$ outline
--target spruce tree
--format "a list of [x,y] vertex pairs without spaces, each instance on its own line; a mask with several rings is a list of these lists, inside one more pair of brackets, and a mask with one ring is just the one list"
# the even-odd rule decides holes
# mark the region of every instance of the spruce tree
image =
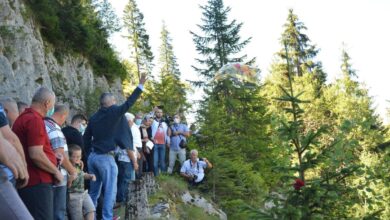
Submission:
[[[383,165],[386,164],[386,153],[376,147],[381,146],[386,140],[386,130],[373,108],[373,103],[372,99],[369,95],[367,89],[356,80],[357,76],[350,62],[350,56],[344,48],[342,51],[342,61],[340,78],[326,89],[323,96],[326,107],[329,111],[328,122],[334,126],[347,125],[352,129],[345,136],[345,140],[356,143],[357,147],[352,150],[353,154],[359,159],[348,162],[361,166],[364,171],[364,175],[356,175],[350,178],[348,183],[352,186],[358,187],[359,197],[360,198],[353,208],[351,216],[358,218],[365,216],[384,216],[385,212],[381,214],[390,198],[385,196],[389,192],[389,187],[385,185],[387,172]],[[368,183],[362,186],[362,182]],[[387,210],[387,215],[389,214],[389,210]]]
[[111,34],[121,29],[121,25],[119,19],[115,13],[114,9],[112,7],[111,3],[107,0],[92,0],[92,4],[95,9],[98,18],[101,22],[102,28],[107,31],[108,34]]
[[206,84],[203,80],[209,80],[214,77],[215,72],[221,68],[224,65],[231,62],[244,62],[248,64],[253,64],[255,61],[255,57],[247,61],[247,55],[240,55],[240,53],[245,46],[250,42],[251,38],[241,40],[239,33],[243,24],[244,23],[238,23],[236,20],[228,21],[228,15],[231,10],[230,6],[225,8],[222,0],[209,0],[207,5],[199,7],[203,10],[202,14],[203,16],[202,20],[204,23],[198,26],[200,30],[204,34],[198,34],[194,32],[189,32],[193,35],[193,39],[197,52],[203,57],[195,59],[200,65],[192,66],[196,72],[198,72],[203,79],[192,83],[197,86],[202,86]]
[[159,80],[154,85],[154,90],[153,92],[155,95],[154,101],[156,105],[163,105],[165,113],[171,116],[176,113],[183,113],[188,109],[189,105],[187,101],[186,92],[188,90],[188,86],[180,80],[181,74],[177,63],[177,59],[174,53],[173,49],[172,40],[165,24],[165,22],[162,27],[161,34],[161,44],[159,50],[160,54],[159,59],[159,64],[160,68],[159,75]]
[[[281,170],[286,176],[281,179],[283,187],[277,191],[284,196],[273,196],[275,207],[269,211],[281,219],[335,219],[355,217],[356,212],[352,209],[360,204],[359,188],[371,190],[369,182],[361,182],[355,183],[356,177],[364,177],[366,169],[359,163],[360,157],[356,150],[359,146],[358,138],[355,134],[356,130],[355,124],[350,122],[354,119],[342,118],[338,123],[328,118],[335,115],[327,112],[332,111],[324,100],[328,93],[324,90],[324,95],[319,99],[312,96],[310,100],[305,99],[311,96],[305,95],[303,88],[312,89],[307,82],[302,84],[304,78],[313,75],[306,73],[299,77],[292,69],[297,66],[292,65],[295,57],[289,58],[289,50],[286,43],[285,48],[285,64],[287,68],[287,85],[280,88],[284,94],[275,100],[286,103],[284,107],[285,113],[280,115],[277,121],[281,124],[273,129],[277,129],[281,140],[277,142],[289,152],[291,162],[287,170]],[[336,99],[334,94],[330,99]],[[360,216],[369,216],[363,214]]]
[[[284,30],[282,34],[281,41],[282,45],[287,45],[288,55],[291,60],[291,72],[292,76],[302,76],[305,72],[312,73],[321,85],[325,84],[326,80],[326,73],[322,70],[322,66],[321,62],[315,61],[315,59],[319,51],[315,46],[310,43],[310,38],[303,32],[307,29],[305,25],[299,20],[297,15],[290,9],[288,14],[287,21],[284,25]],[[281,59],[285,59],[284,47],[278,54]]]
[[342,62],[341,69],[344,76],[355,77],[357,77],[356,72],[352,67],[351,64],[351,59],[344,46],[344,48],[342,50]]
[[246,215],[237,211],[237,208],[248,205],[259,207],[262,199],[279,177],[279,174],[273,172],[271,168],[276,165],[279,159],[279,152],[276,152],[273,147],[268,147],[270,143],[268,125],[269,127],[269,118],[266,114],[266,104],[263,99],[259,94],[260,86],[247,87],[243,86],[239,87],[235,86],[230,79],[225,79],[213,85],[213,95],[209,96],[203,103],[202,107],[199,111],[198,120],[200,127],[198,142],[198,146],[203,146],[200,151],[201,155],[205,155],[215,165],[208,176],[207,187],[215,197],[214,198],[226,211],[229,217],[233,219],[248,219]]
[[124,23],[124,27],[126,28],[129,35],[126,37],[130,40],[131,60],[135,65],[135,70],[138,77],[143,73],[150,75],[153,65],[152,63],[153,59],[153,55],[151,49],[149,45],[149,36],[145,29],[145,24],[143,20],[144,16],[143,15],[138,8],[135,0],[129,0],[128,4],[125,6],[123,19]]

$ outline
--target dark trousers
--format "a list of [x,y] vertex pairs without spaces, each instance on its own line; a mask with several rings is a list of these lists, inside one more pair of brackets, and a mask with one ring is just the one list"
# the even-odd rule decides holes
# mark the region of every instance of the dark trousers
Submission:
[[154,166],[153,159],[154,153],[154,149],[152,149],[149,154],[148,154],[144,152],[145,160],[144,172],[153,172],[154,168],[152,167]]
[[50,184],[39,184],[37,185],[23,188],[18,190],[20,197],[35,220],[49,220],[53,219],[53,186]]

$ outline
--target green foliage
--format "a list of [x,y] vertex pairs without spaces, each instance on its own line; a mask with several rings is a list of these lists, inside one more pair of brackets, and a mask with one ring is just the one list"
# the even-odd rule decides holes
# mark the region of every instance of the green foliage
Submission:
[[[383,143],[383,129],[371,107],[371,100],[366,90],[361,88],[358,82],[354,81],[350,78],[352,69],[345,58],[343,65],[349,68],[342,68],[342,78],[335,83],[327,87],[322,87],[321,97],[317,91],[319,81],[312,73],[305,72],[300,76],[289,67],[294,59],[289,56],[289,50],[287,45],[284,58],[286,62],[275,65],[271,74],[266,81],[266,85],[263,92],[270,102],[269,111],[273,119],[271,125],[273,129],[279,131],[272,134],[276,145],[286,149],[285,151],[289,153],[290,163],[285,169],[280,169],[286,177],[281,178],[282,183],[277,191],[281,196],[271,197],[267,201],[276,204],[270,211],[275,217],[283,219],[329,219],[375,217],[380,216],[384,206],[378,198],[385,198],[380,186],[384,181],[376,175],[375,165],[379,155],[373,154],[370,150],[378,143]],[[293,176],[297,176],[305,182],[305,186],[298,190],[293,189]],[[348,56],[344,50],[343,54],[344,58]],[[378,197],[378,193],[383,195]]]
[[[204,80],[210,80],[214,75],[216,71],[226,64],[232,62],[245,62],[252,65],[255,61],[255,57],[248,61],[246,61],[247,57],[246,55],[238,55],[243,48],[250,42],[251,38],[241,41],[239,34],[243,23],[239,23],[235,20],[228,22],[228,14],[232,8],[228,7],[224,8],[223,0],[209,0],[206,6],[201,6],[203,18],[202,17],[203,24],[198,26],[204,34],[202,35],[191,31],[196,49],[203,58],[195,59],[201,67],[193,66],[194,68]],[[195,81],[193,85],[200,86],[205,86],[205,81]]]
[[[284,26],[284,30],[282,34],[281,41],[282,45],[286,45],[287,49],[287,54],[291,61],[291,72],[292,76],[301,76],[305,73],[312,73],[321,85],[326,82],[326,73],[323,72],[321,62],[315,61],[315,58],[319,51],[315,46],[310,44],[310,38],[302,32],[307,29],[303,23],[299,21],[297,15],[294,14],[292,9],[290,8],[286,24]],[[286,54],[283,48],[277,55],[282,59],[286,59]],[[285,70],[287,68],[282,68]]]
[[98,18],[92,5],[91,1],[71,0],[66,1],[50,0],[28,0],[28,5],[31,9],[33,15],[40,25],[40,29],[43,36],[47,41],[54,45],[55,53],[58,58],[62,57],[64,53],[76,52],[88,58],[94,70],[95,74],[106,77],[111,80],[117,77],[124,78],[126,74],[124,66],[119,61],[117,56],[111,47],[107,40],[108,36],[108,30],[103,26],[102,21]]
[[178,216],[179,214],[179,219],[183,219],[190,220],[194,219],[211,220],[216,220],[220,219],[216,216],[213,216],[209,215],[201,208],[189,205],[185,205],[181,204],[177,206]]
[[137,76],[140,78],[141,73],[150,75],[153,67],[152,61],[153,59],[153,55],[151,49],[149,45],[149,36],[146,32],[145,28],[145,24],[143,20],[144,16],[139,10],[135,0],[129,0],[128,4],[125,6],[123,19],[124,23],[124,27],[128,33],[127,39],[128,38],[130,42],[130,49],[132,56],[131,61],[134,65]]
[[119,19],[115,13],[110,2],[107,0],[92,0],[92,3],[94,7],[97,14],[98,19],[100,20],[102,24],[102,28],[111,34],[118,31],[122,28],[121,27]]
[[268,148],[270,141],[268,137],[269,130],[268,129],[269,118],[265,115],[265,104],[263,98],[258,94],[261,87],[245,88],[237,88],[228,80],[223,80],[214,86],[207,99],[203,102],[199,112],[199,117],[200,135],[197,142],[197,146],[203,146],[199,153],[205,152],[204,156],[208,158],[214,165],[213,169],[207,174],[208,178],[206,185],[211,189],[215,201],[217,201],[227,213],[229,217],[245,218],[245,213],[240,213],[236,212],[236,203],[245,204],[249,204],[258,207],[261,205],[261,201],[279,177],[279,175],[274,173],[271,169],[279,156],[272,148]]
[[173,51],[172,40],[165,24],[164,23],[161,32],[161,41],[159,61],[160,71],[160,81],[153,85],[154,89],[154,99],[157,105],[163,105],[165,113],[172,116],[176,113],[184,113],[189,107],[187,100],[186,93],[189,89],[189,86],[182,82],[180,79],[181,74],[178,68],[177,59]]
[[100,105],[99,106],[100,101],[99,99],[102,92],[100,88],[95,88],[94,91],[86,91],[84,96],[85,98],[85,105],[86,113],[87,117],[89,117],[99,109]]

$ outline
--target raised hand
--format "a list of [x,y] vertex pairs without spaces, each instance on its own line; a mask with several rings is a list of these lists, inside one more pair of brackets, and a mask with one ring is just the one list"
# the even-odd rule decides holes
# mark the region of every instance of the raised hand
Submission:
[[142,73],[140,77],[139,84],[140,84],[144,85],[147,79],[147,77],[145,73]]

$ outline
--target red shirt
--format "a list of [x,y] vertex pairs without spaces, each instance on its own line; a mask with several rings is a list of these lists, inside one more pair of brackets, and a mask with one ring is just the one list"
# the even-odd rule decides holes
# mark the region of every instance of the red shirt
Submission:
[[164,131],[161,125],[159,128],[158,126],[158,128],[155,135],[154,140],[155,144],[165,144],[165,138]]
[[29,147],[40,145],[43,145],[43,150],[46,155],[51,162],[55,165],[57,164],[56,157],[51,147],[49,139],[47,135],[43,118],[40,114],[31,108],[27,108],[17,119],[14,124],[12,129],[18,137],[23,147],[26,159],[28,172],[30,177],[27,186],[32,186],[43,183],[53,183],[53,175],[39,168],[34,164],[29,155],[28,150]]

